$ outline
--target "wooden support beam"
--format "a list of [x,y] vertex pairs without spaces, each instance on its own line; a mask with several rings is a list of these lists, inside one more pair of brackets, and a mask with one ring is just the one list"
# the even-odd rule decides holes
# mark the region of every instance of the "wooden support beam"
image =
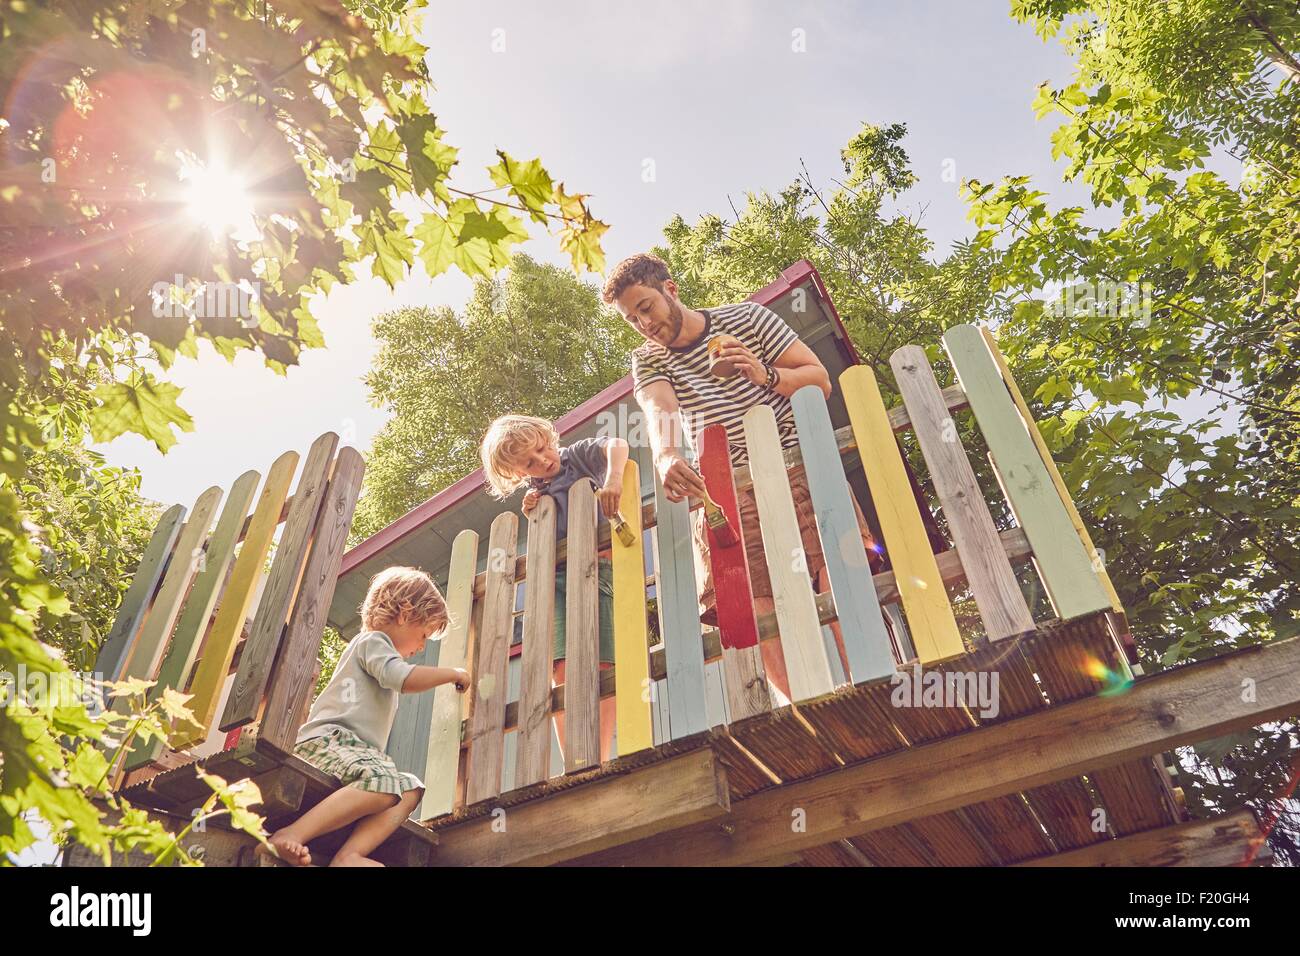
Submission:
[[[1124,694],[1078,700],[764,792],[736,802],[723,827],[716,824],[698,826],[625,845],[581,861],[599,865],[745,865],[1057,781],[1289,716],[1300,710],[1300,637],[1243,650],[1139,680]],[[804,829],[791,828],[792,812],[801,808]]]
[[432,866],[496,865],[551,865],[637,839],[725,816],[730,804],[724,769],[710,748],[700,749],[617,776],[604,778],[436,831],[439,839]]
[[[1213,819],[1199,820],[1154,829],[1119,839],[1106,841],[1068,852],[1024,862],[1017,865],[1031,867],[1071,867],[1234,866],[1266,863],[1272,858],[1253,813],[1243,810]],[[1259,844],[1259,852],[1253,852],[1253,844]]]
[[252,782],[257,785],[262,798],[260,802],[253,805],[253,809],[268,820],[280,820],[298,815],[306,794],[307,784],[306,778],[300,773],[293,769],[281,766],[252,778]]

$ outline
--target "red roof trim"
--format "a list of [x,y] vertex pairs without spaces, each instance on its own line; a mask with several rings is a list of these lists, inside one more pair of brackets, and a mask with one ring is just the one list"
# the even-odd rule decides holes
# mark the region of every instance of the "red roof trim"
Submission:
[[[483,485],[483,474],[480,468],[458,480],[346,552],[342,558],[339,575],[344,575],[477,491]],[[847,348],[855,364],[861,361],[853,347],[842,322],[815,267],[807,260],[800,260],[782,272],[781,277],[749,296],[751,300],[767,306],[811,278],[820,297],[827,306],[833,320],[842,334],[841,341]],[[563,434],[583,425],[605,409],[629,396],[633,392],[630,374],[610,385],[557,420],[557,432]]]

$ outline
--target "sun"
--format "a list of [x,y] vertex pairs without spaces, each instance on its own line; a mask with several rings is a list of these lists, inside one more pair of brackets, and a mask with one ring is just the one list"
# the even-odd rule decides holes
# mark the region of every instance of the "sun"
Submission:
[[230,236],[236,239],[256,237],[256,228],[253,218],[253,202],[246,183],[243,178],[220,161],[205,163],[190,156],[182,156],[179,177],[182,183],[182,196],[186,216],[196,224],[205,227],[214,238]]

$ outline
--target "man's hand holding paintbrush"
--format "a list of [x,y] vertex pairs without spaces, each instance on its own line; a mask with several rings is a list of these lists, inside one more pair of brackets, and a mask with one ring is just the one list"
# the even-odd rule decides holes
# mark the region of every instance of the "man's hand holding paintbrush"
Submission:
[[670,501],[680,501],[690,497],[702,499],[704,504],[704,519],[713,532],[719,546],[728,547],[739,543],[739,537],[722,508],[713,500],[703,479],[680,455],[665,456],[661,468],[661,478],[666,494]]

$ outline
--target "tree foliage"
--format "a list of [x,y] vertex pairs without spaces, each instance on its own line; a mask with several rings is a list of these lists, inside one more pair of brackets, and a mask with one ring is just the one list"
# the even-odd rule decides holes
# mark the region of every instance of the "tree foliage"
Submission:
[[[75,446],[137,432],[165,452],[192,423],[166,373],[178,355],[194,358],[203,339],[228,359],[251,348],[278,372],[295,363],[301,350],[325,344],[311,310],[318,296],[364,269],[393,285],[420,259],[430,276],[452,267],[486,277],[507,263],[510,247],[528,236],[527,221],[552,229],[577,268],[602,269],[601,222],[537,160],[519,161],[503,150],[472,190],[454,178],[459,155],[430,109],[432,89],[419,35],[418,3],[283,0],[251,5],[233,0],[0,0],[0,339],[0,674],[63,674],[87,658],[65,632],[99,629],[112,604],[71,607],[68,594],[87,604],[110,598],[105,580],[93,585],[79,569],[94,563],[97,574],[113,574],[135,534],[134,487]],[[18,694],[0,707],[0,852],[20,850],[32,840],[23,815],[34,811],[60,836],[100,849],[125,830],[105,825],[88,795],[99,792],[67,769],[80,759],[77,739],[103,734],[105,726],[78,702],[59,709],[26,706]],[[50,431],[44,382],[60,375],[87,386],[82,435]],[[69,654],[66,660],[38,642],[38,626]],[[100,513],[122,504],[121,521]],[[69,496],[70,482],[92,481]]]
[[58,649],[69,664],[84,671],[91,668],[162,509],[139,494],[139,470],[108,466],[101,455],[84,446],[90,416],[97,404],[93,396],[96,386],[65,341],[43,380],[32,382],[18,401],[33,412],[45,441],[41,449],[23,448],[27,472],[14,486],[20,509],[36,532],[41,569],[47,580],[66,596],[71,609],[67,615],[40,614],[36,632],[42,641]]
[[[998,335],[1019,376],[1032,384],[1042,429],[1093,529],[1135,628],[1148,669],[1213,656],[1231,647],[1300,635],[1300,357],[1296,356],[1300,297],[1300,155],[1298,151],[1300,15],[1293,4],[1217,0],[1082,2],[1026,0],[1013,4],[1013,15],[1060,39],[1077,61],[1075,75],[1063,89],[1041,86],[1035,105],[1040,116],[1058,118],[1052,149],[1066,164],[1065,177],[1088,186],[1091,206],[1054,209],[1024,176],[966,184],[979,247],[997,252],[996,289],[1017,302]],[[1284,721],[1228,740],[1208,742],[1186,755],[1188,804],[1203,810],[1226,809],[1246,801],[1273,817],[1283,805],[1269,800],[1295,773],[1286,761],[1299,743],[1295,721]],[[1297,864],[1295,814],[1283,815],[1270,840],[1279,857]],[[1242,164],[1238,183],[1216,171],[1225,156]]]

